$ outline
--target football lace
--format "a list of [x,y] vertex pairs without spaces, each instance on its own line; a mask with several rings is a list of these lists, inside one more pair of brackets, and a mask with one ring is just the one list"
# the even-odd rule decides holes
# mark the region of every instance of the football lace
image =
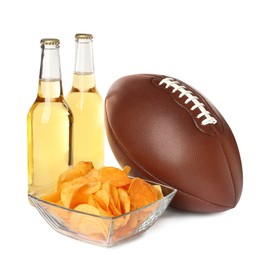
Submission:
[[200,111],[200,112],[197,116],[197,118],[205,117],[201,123],[202,125],[215,124],[217,123],[217,120],[209,114],[211,113],[205,109],[205,105],[199,101],[197,96],[194,96],[192,92],[189,90],[187,90],[185,86],[179,84],[181,83],[171,78],[165,78],[160,81],[159,85],[166,84],[165,89],[172,88],[173,88],[172,93],[174,93],[177,91],[181,92],[180,93],[179,98],[181,98],[184,96],[188,97],[187,98],[184,103],[187,104],[190,102],[193,102],[194,104],[191,108],[191,110],[194,110],[198,108]]

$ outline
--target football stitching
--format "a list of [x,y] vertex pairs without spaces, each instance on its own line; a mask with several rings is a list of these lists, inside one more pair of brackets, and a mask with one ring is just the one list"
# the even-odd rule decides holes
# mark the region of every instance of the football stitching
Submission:
[[[110,123],[108,119],[108,115],[106,109],[105,111],[106,116],[105,118],[108,124],[109,128],[116,143],[119,147],[129,159],[145,172],[147,174],[153,178],[161,183],[162,183],[169,186],[171,185],[167,183],[158,178],[151,173],[147,170],[138,162],[131,157],[131,156],[125,149],[122,145],[119,140],[116,136]],[[228,209],[229,207],[227,206],[211,202],[198,197],[189,193],[183,191],[175,187],[177,190],[177,192],[182,193],[191,197],[195,199],[206,203],[211,205],[226,208]]]
[[174,93],[177,91],[181,92],[180,93],[179,98],[181,98],[184,96],[188,97],[187,98],[184,103],[187,104],[192,101],[194,105],[191,107],[191,111],[196,110],[194,109],[199,109],[200,113],[197,116],[198,119],[202,117],[205,117],[201,123],[202,125],[215,124],[217,123],[217,120],[213,117],[209,111],[205,109],[205,104],[200,102],[198,97],[192,94],[194,93],[186,88],[186,86],[182,85],[178,81],[171,78],[166,77],[160,81],[159,85],[166,84],[165,89],[172,88],[173,88],[172,93]]

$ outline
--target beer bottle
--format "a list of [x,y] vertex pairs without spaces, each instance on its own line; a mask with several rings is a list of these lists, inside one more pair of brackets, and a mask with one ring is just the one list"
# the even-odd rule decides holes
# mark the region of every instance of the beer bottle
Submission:
[[64,99],[62,86],[59,49],[60,43],[58,39],[42,39],[40,43],[41,45],[41,59],[39,79],[37,98],[31,107],[28,113],[27,120],[28,157],[28,188],[29,192],[41,187],[56,183],[58,176],[72,164],[72,131],[73,117],[69,107]]
[[75,63],[72,87],[66,98],[74,117],[73,136],[73,159],[74,165],[80,161],[91,161],[94,165],[95,168],[100,168],[104,163],[104,136],[103,113],[103,101],[96,87],[94,70],[93,47],[93,35],[89,34],[76,34],[75,37],[76,44],[75,57]]

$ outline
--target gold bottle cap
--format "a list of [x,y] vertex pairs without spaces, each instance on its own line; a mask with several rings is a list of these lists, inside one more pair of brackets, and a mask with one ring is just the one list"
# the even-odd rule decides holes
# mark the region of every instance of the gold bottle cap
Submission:
[[92,34],[88,34],[78,33],[75,35],[75,39],[77,40],[82,39],[93,39],[93,35]]
[[42,38],[40,42],[41,46],[46,45],[52,45],[57,47],[60,43],[59,39],[53,38],[44,38],[43,40]]

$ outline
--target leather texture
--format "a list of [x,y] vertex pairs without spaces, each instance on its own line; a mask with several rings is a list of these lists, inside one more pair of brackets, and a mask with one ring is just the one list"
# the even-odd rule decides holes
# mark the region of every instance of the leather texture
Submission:
[[129,165],[132,169],[132,175],[166,184],[177,189],[176,195],[170,206],[193,212],[221,212],[235,207],[240,199],[243,183],[242,165],[237,144],[232,131],[223,117],[210,101],[196,90],[180,80],[175,79],[188,90],[192,92],[216,120],[216,124],[201,125],[202,118],[196,118],[199,113],[198,109],[191,110],[193,103],[185,103],[187,96],[179,97],[179,91],[174,92],[169,88],[165,88],[166,84],[160,84],[161,80],[168,77],[163,75],[141,74],[124,76],[118,80],[110,87],[105,100],[105,124],[108,141],[117,160],[122,167]]

